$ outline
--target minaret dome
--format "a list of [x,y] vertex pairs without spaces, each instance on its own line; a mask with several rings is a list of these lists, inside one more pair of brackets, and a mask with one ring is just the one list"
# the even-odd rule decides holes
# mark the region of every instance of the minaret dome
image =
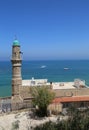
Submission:
[[18,40],[16,38],[13,42],[13,46],[20,46],[20,44]]

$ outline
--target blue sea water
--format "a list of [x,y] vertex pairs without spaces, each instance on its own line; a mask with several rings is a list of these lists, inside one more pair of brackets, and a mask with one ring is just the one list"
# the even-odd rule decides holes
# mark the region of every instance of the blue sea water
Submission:
[[[22,64],[22,78],[25,79],[31,79],[32,77],[37,78],[44,78],[48,79],[49,82],[59,81],[61,82],[65,81],[66,82],[74,81],[74,79],[78,78],[86,81],[86,83],[89,87],[89,60],[61,60],[57,61],[53,60],[55,61],[23,61]],[[9,61],[0,61],[0,97],[9,96],[11,95],[11,85],[12,69],[11,62]],[[67,70],[63,69],[65,68],[70,68]],[[44,67],[42,69],[42,66],[46,66]]]

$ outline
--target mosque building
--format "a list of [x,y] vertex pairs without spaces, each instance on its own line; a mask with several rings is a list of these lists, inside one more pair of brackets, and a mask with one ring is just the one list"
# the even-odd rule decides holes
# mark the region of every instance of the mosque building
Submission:
[[22,77],[21,69],[22,67],[22,53],[20,48],[20,44],[18,40],[16,38],[13,42],[12,49],[12,57],[11,61],[12,65],[12,95],[11,97],[1,98],[0,101],[0,108],[6,111],[11,110],[19,110],[19,109],[31,107],[33,105],[31,104],[32,98],[30,88],[33,86],[44,86],[42,85],[50,86],[50,90],[54,92],[55,92],[55,98],[52,103],[53,104],[50,104],[49,108],[53,110],[54,109],[58,109],[59,111],[63,111],[61,110],[66,107],[72,103],[75,103],[82,104],[83,107],[83,103],[84,104],[88,106],[89,106],[89,88],[85,85],[85,81],[83,81],[79,79],[74,80],[74,82],[53,82],[50,83],[46,80],[48,79],[34,79],[32,76],[32,79],[23,80]]

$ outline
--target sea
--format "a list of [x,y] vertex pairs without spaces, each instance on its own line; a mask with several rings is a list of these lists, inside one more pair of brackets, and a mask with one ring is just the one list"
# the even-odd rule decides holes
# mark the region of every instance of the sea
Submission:
[[[87,86],[89,86],[89,60],[54,60],[44,61],[40,60],[42,61],[23,61],[22,64],[22,79],[32,79],[33,76],[35,80],[36,79],[48,79],[48,82],[70,82],[75,80],[73,79],[78,79],[85,80]],[[11,95],[11,86],[12,70],[12,66],[10,61],[0,61],[0,97],[12,96]]]

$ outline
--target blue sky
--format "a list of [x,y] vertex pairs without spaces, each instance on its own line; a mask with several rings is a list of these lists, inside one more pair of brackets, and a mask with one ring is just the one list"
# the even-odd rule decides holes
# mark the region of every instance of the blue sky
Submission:
[[26,60],[36,60],[63,59],[89,59],[89,0],[0,0],[0,60],[10,60],[11,56],[11,54],[12,44],[16,34],[18,40],[19,40],[21,45],[21,49],[23,52],[23,59]]

